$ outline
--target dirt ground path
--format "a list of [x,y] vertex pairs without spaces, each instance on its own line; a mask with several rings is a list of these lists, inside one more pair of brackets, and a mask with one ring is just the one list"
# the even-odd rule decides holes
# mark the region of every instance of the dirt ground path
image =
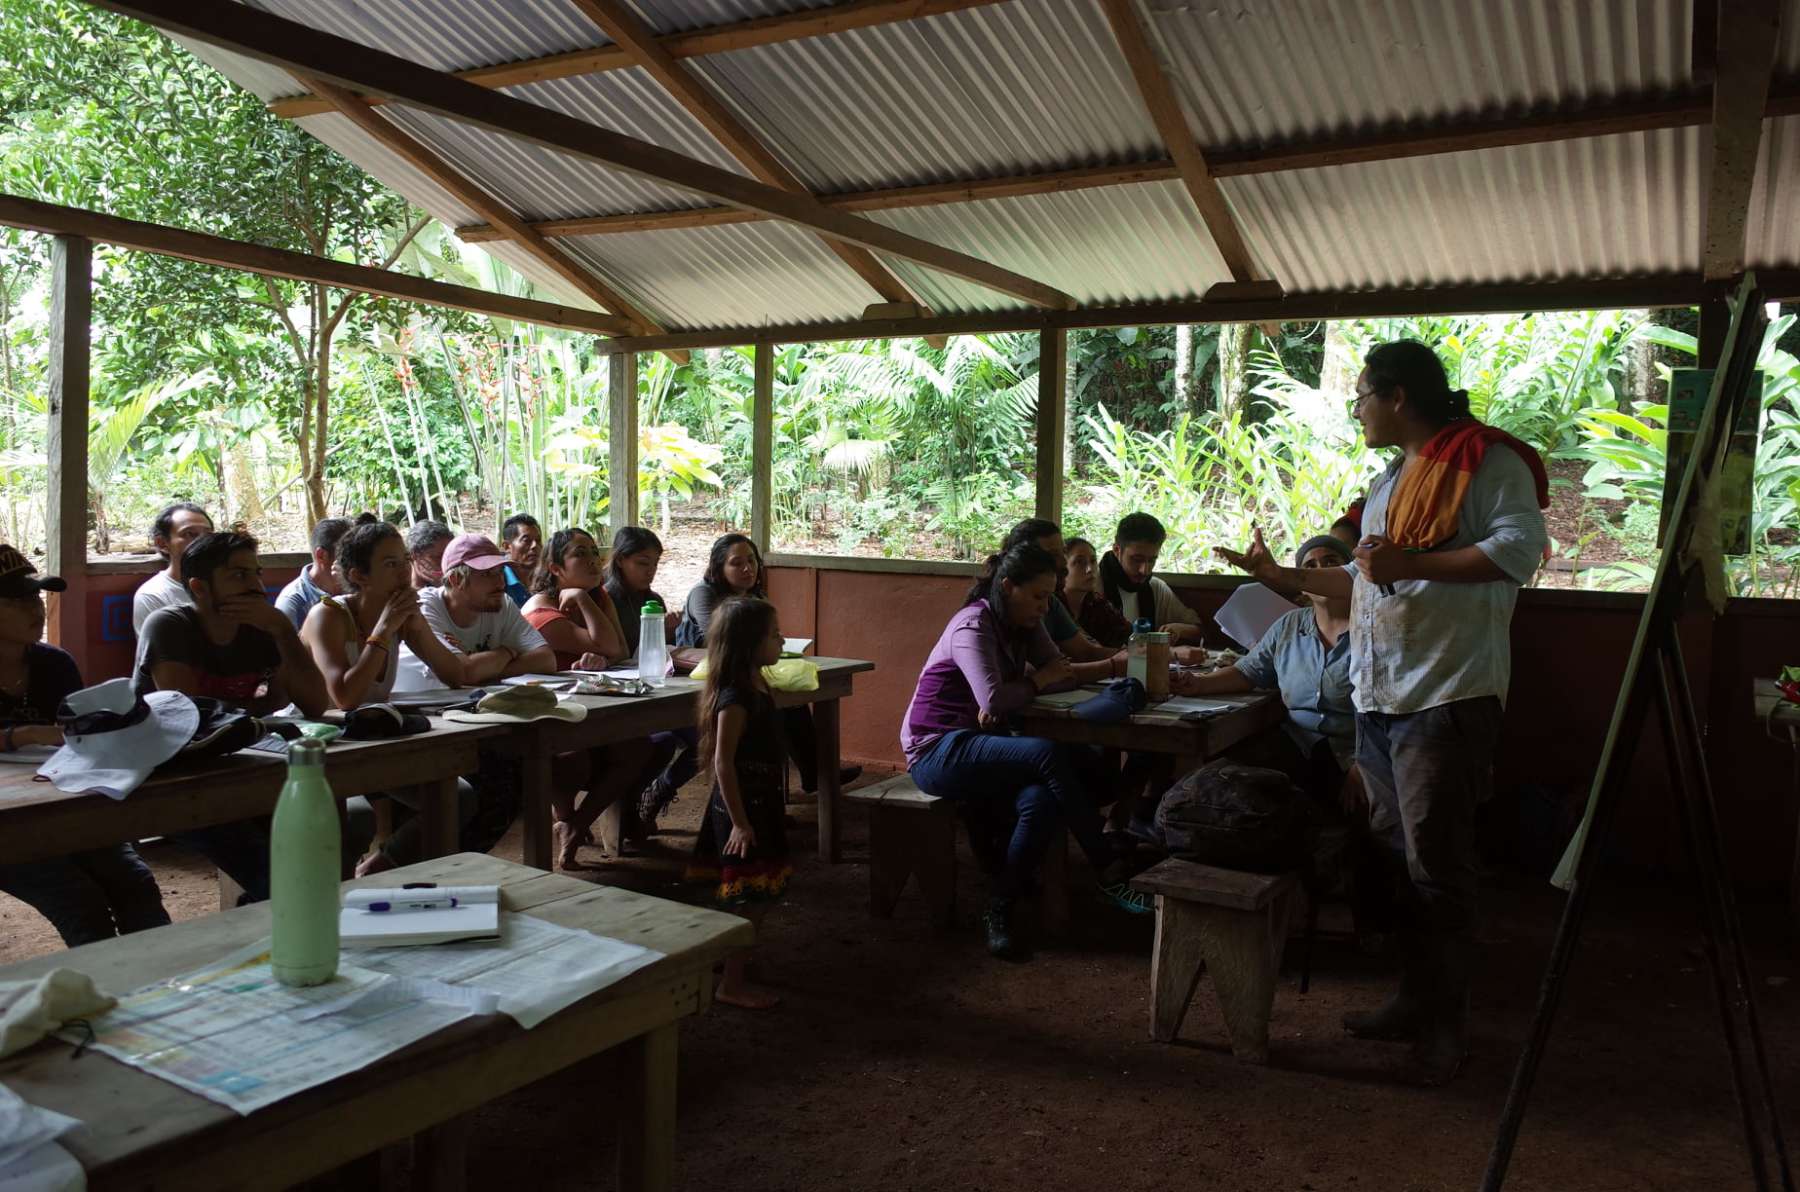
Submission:
[[[802,868],[789,899],[770,914],[756,962],[785,1001],[767,1014],[718,1007],[682,1027],[677,1187],[686,1189],[1103,1192],[1183,1188],[1398,1192],[1476,1188],[1519,1044],[1524,1036],[1561,898],[1538,883],[1496,874],[1489,880],[1472,1062],[1458,1083],[1435,1092],[1400,1084],[1402,1048],[1347,1040],[1337,1025],[1342,1011],[1380,998],[1389,976],[1350,947],[1342,908],[1328,908],[1308,996],[1289,973],[1277,995],[1268,1068],[1234,1061],[1205,981],[1175,1046],[1147,1039],[1149,924],[1078,899],[1072,935],[1021,967],[990,961],[972,927],[978,877],[964,855],[957,931],[936,937],[910,895],[891,922],[867,917],[864,821],[850,814],[844,865],[816,864],[809,823],[792,833]],[[1692,914],[1680,889],[1607,889],[1601,894],[1527,1122],[1509,1189],[1677,1190],[1748,1187],[1729,1083]],[[606,1057],[579,1064],[472,1115],[469,1187],[510,1188],[528,1171],[534,1190],[612,1188],[614,1071]],[[1748,908],[1763,1007],[1790,1138],[1800,1142],[1800,1007],[1790,926],[1777,906]],[[586,871],[584,877],[685,897],[672,878],[700,813],[700,794],[687,792],[650,855]],[[177,918],[217,905],[211,874],[165,845],[146,848]],[[0,961],[43,952],[56,942],[30,910],[0,898]],[[518,858],[517,830],[496,852]]]

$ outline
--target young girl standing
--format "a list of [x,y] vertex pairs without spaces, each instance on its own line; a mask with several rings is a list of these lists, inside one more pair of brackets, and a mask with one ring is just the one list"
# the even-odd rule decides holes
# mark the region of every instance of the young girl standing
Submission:
[[[759,924],[766,906],[783,895],[793,870],[785,837],[782,782],[787,760],[781,720],[762,670],[780,659],[783,641],[775,608],[763,599],[745,597],[728,599],[713,612],[708,636],[706,684],[700,704],[700,757],[711,763],[715,779],[695,850],[703,855],[706,842],[716,846],[720,875],[714,899]],[[726,962],[716,998],[727,1004],[754,1009],[769,1009],[780,1000],[774,993],[749,983],[746,977],[747,954],[739,953]]]

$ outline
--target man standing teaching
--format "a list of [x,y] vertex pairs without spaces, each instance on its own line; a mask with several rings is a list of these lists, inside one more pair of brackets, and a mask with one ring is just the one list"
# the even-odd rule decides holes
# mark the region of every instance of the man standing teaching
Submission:
[[1351,597],[1350,652],[1358,737],[1356,758],[1369,796],[1372,832],[1404,866],[1401,986],[1381,1009],[1345,1015],[1344,1028],[1359,1038],[1412,1041],[1425,1083],[1440,1084],[1456,1076],[1465,1057],[1468,996],[1473,974],[1478,871],[1474,836],[1475,808],[1486,797],[1510,674],[1509,624],[1518,593],[1542,561],[1548,539],[1541,510],[1548,505],[1548,479],[1535,449],[1471,417],[1467,392],[1449,389],[1443,366],[1431,349],[1412,340],[1374,347],[1358,380],[1354,411],[1370,447],[1402,449],[1370,487],[1354,563],[1341,569],[1302,570],[1277,566],[1258,534],[1248,553],[1220,552],[1272,588]]

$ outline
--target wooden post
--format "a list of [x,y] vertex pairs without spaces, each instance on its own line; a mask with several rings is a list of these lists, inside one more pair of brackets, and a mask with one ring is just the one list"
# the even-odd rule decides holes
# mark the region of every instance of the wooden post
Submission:
[[751,537],[763,553],[772,550],[772,440],[775,345],[759,342],[755,347],[754,363],[753,438],[751,514]]
[[636,353],[620,353],[609,358],[609,495],[610,527],[614,533],[638,522],[638,357]]
[[52,248],[52,288],[49,326],[47,550],[45,573],[64,577],[68,591],[50,596],[48,608],[48,641],[68,651],[87,674],[87,576],[88,444],[92,242],[80,237],[56,236]]
[[1067,358],[1067,330],[1056,328],[1040,331],[1040,346],[1036,435],[1036,517],[1060,523],[1063,498],[1064,451],[1066,411],[1065,367]]

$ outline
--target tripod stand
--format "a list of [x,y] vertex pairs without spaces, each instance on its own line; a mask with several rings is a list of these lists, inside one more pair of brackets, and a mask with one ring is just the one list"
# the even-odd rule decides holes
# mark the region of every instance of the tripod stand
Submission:
[[1794,1180],[1775,1104],[1774,1090],[1702,742],[1702,734],[1676,628],[1696,576],[1691,553],[1718,552],[1716,495],[1728,440],[1744,402],[1758,400],[1751,384],[1768,319],[1752,275],[1739,288],[1725,346],[1662,545],[1661,559],[1643,611],[1583,821],[1556,880],[1570,891],[1542,983],[1531,1033],[1514,1074],[1482,1184],[1483,1192],[1501,1190],[1587,911],[1603,838],[1621,799],[1651,706],[1655,706],[1669,750],[1671,785],[1683,842],[1697,881],[1704,950],[1726,1044],[1747,1154],[1757,1189],[1795,1192]]

